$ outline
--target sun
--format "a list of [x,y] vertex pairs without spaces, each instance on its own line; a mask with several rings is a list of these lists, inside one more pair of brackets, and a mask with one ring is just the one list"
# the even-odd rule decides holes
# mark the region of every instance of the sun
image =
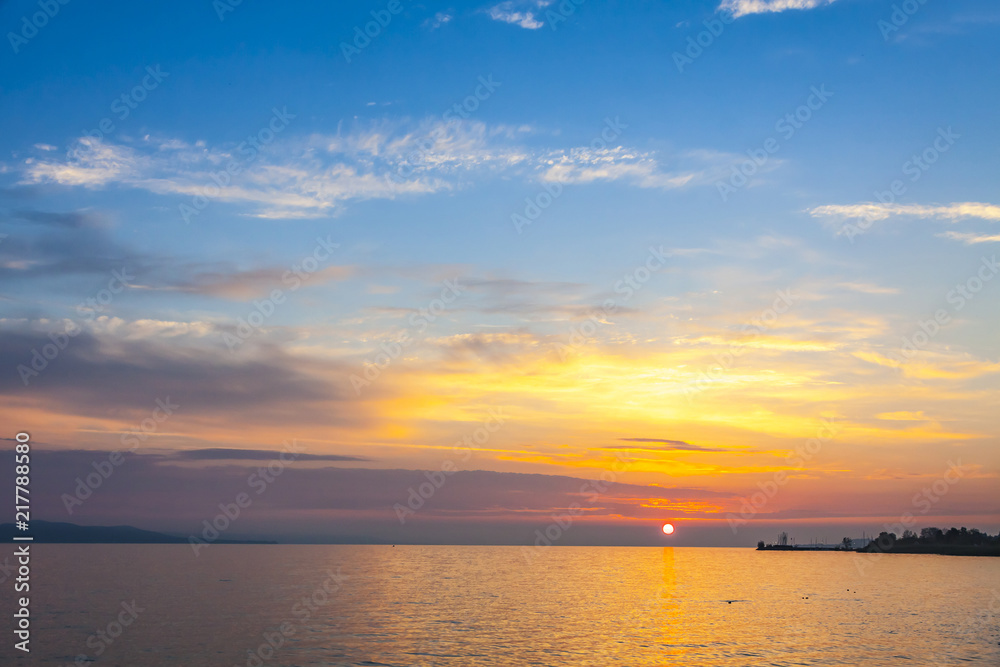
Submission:
[[674,534],[674,526],[669,523],[665,523],[662,527],[662,532],[667,535]]

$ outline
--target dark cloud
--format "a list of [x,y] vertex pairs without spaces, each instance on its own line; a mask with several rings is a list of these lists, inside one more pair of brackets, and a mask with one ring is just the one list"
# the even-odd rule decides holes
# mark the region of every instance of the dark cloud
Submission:
[[15,221],[51,227],[71,229],[102,227],[101,221],[92,213],[83,211],[61,212],[53,212],[34,210],[18,210],[13,212],[12,217]]
[[[641,506],[651,499],[679,505],[694,501],[717,502],[732,495],[683,486],[670,488],[619,483],[601,483],[567,476],[460,470],[449,477],[434,471],[335,467],[317,467],[315,461],[336,459],[336,455],[302,453],[296,462],[280,465],[281,470],[260,493],[252,482],[268,462],[277,465],[279,452],[262,452],[246,457],[261,464],[215,464],[231,455],[207,458],[182,452],[151,453],[124,453],[124,461],[102,480],[99,488],[69,515],[62,499],[64,494],[74,494],[80,482],[101,469],[109,471],[109,452],[100,451],[35,449],[33,453],[33,484],[37,484],[39,518],[84,523],[123,523],[151,529],[168,524],[196,524],[217,513],[219,504],[230,502],[238,493],[247,492],[255,502],[244,525],[247,530],[257,521],[280,521],[289,527],[321,516],[398,521],[394,506],[421,501],[415,516],[428,523],[478,519],[483,521],[506,520],[547,523],[552,513],[561,513],[576,502],[587,516],[607,519],[655,517],[662,513],[658,508]],[[673,509],[673,516],[700,516],[698,511]]]
[[[148,294],[158,291],[217,297],[244,302],[267,294],[272,290],[283,287],[282,278],[292,266],[267,266],[244,269],[229,261],[203,262],[185,262],[169,256],[139,252],[116,241],[110,231],[111,225],[100,216],[90,211],[53,212],[40,210],[20,209],[0,220],[0,225],[8,232],[0,237],[0,281],[44,279],[90,275],[111,277],[111,271],[121,271],[129,277],[129,285],[144,288]],[[313,275],[308,285],[314,285],[351,275],[351,268],[334,265],[325,267]]]
[[[64,349],[24,385],[18,367],[30,367],[35,352],[53,344],[49,337],[39,332],[3,330],[0,335],[0,395],[15,397],[40,397],[64,413],[87,415],[128,415],[149,413],[160,399],[179,404],[182,420],[190,415],[227,415],[247,423],[361,424],[362,418],[348,382],[349,369],[332,362],[302,361],[268,345],[256,345],[252,355],[235,356],[219,341],[197,347],[172,340],[128,340],[107,336],[98,337],[86,330],[67,341]],[[335,383],[316,375],[323,370],[340,381]]]
[[[287,290],[292,283],[285,280],[291,280],[289,267],[268,267],[246,270],[241,270],[231,266],[218,265],[210,270],[201,265],[190,267],[191,279],[177,280],[161,289],[186,293],[213,296],[240,301],[244,301],[269,294],[274,289]],[[309,275],[307,285],[314,286],[327,283],[332,280],[345,279],[352,275],[353,267],[332,264]]]
[[[724,452],[729,450],[711,447],[705,447],[691,444],[684,441],[677,440],[633,437],[634,438],[619,438],[620,441],[643,443],[656,443],[669,445],[668,447],[660,448],[651,448],[647,451],[692,451],[715,452]],[[609,447],[605,449],[633,449],[635,448],[622,446],[620,447]]]
[[[658,525],[664,520],[684,522],[673,544],[718,544],[752,546],[756,540],[789,528],[786,524],[762,523],[780,517],[806,521],[824,518],[867,516],[842,510],[793,509],[762,513],[754,531],[735,537],[713,508],[738,503],[737,495],[687,487],[668,487],[613,483],[597,493],[593,481],[567,476],[460,470],[447,478],[434,471],[319,466],[314,460],[286,464],[258,494],[261,471],[278,464],[278,452],[267,452],[254,462],[221,464],[213,460],[184,459],[182,452],[126,453],[119,467],[111,466],[107,451],[54,450],[38,447],[32,450],[33,517],[89,525],[127,525],[185,535],[201,532],[203,521],[220,514],[220,504],[231,504],[239,493],[247,493],[252,501],[223,537],[314,542],[371,542],[532,544],[537,530],[552,524],[554,515],[565,518],[573,502],[582,507],[558,544],[663,544]],[[985,511],[980,500],[989,480],[983,480],[983,490],[945,499],[939,509],[944,515],[980,515]],[[87,477],[101,476],[100,485],[70,514],[63,503],[64,494],[72,496]],[[427,497],[413,501],[419,508],[401,524],[393,507],[407,505],[422,486]],[[14,457],[0,456],[0,476],[13,475]],[[697,532],[716,527],[716,538]]]
[[130,250],[113,240],[107,232],[105,221],[89,211],[53,212],[37,210],[20,210],[0,221],[9,232],[0,247],[0,281],[57,277],[87,274],[105,274],[127,267],[133,270],[143,267],[151,261],[150,257]]
[[[281,452],[276,451],[241,449],[214,448],[187,450],[175,452],[170,458],[181,460],[235,460],[270,461],[278,458]],[[296,460],[301,461],[359,462],[372,460],[365,457],[349,456],[329,454],[312,454],[302,453],[297,455]]]

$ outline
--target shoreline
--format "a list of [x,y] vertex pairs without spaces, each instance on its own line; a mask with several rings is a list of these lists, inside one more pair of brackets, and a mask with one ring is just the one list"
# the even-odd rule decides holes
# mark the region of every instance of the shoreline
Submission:
[[767,545],[763,547],[757,547],[756,551],[803,552],[821,552],[879,554],[937,555],[952,556],[1000,557],[1000,547],[994,546],[950,546],[944,545],[937,547],[932,546],[912,548],[897,548],[883,549],[870,547],[855,549],[847,549],[816,547],[807,547],[776,545]]

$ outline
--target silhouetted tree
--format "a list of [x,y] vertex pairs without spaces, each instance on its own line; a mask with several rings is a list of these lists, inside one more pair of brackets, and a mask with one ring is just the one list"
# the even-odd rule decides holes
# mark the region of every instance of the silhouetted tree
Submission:
[[921,542],[934,543],[940,541],[943,535],[941,529],[934,527],[930,527],[921,529],[920,540]]
[[[962,553],[979,550],[968,550],[963,547],[978,547],[1000,548],[1000,533],[995,536],[975,528],[951,527],[945,530],[935,527],[925,527],[920,530],[919,536],[912,530],[905,530],[899,538],[894,533],[883,531],[861,548],[865,552]],[[850,538],[843,538],[836,548],[841,550],[854,548]],[[983,553],[993,553],[988,550],[983,550]]]
[[885,531],[881,531],[876,541],[877,548],[881,551],[886,551],[891,549],[896,541],[896,537],[895,533],[890,533]]

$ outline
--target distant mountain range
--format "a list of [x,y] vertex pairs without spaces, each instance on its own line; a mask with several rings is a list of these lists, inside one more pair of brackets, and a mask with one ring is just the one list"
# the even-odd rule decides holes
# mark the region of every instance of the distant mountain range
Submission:
[[[85,526],[69,523],[34,520],[30,522],[30,530],[26,531],[17,530],[15,525],[10,523],[0,524],[0,540],[10,543],[13,537],[30,535],[35,543],[122,543],[145,544],[187,544],[188,538],[139,529],[131,526]],[[213,544],[277,544],[272,541],[228,540],[218,539]]]

